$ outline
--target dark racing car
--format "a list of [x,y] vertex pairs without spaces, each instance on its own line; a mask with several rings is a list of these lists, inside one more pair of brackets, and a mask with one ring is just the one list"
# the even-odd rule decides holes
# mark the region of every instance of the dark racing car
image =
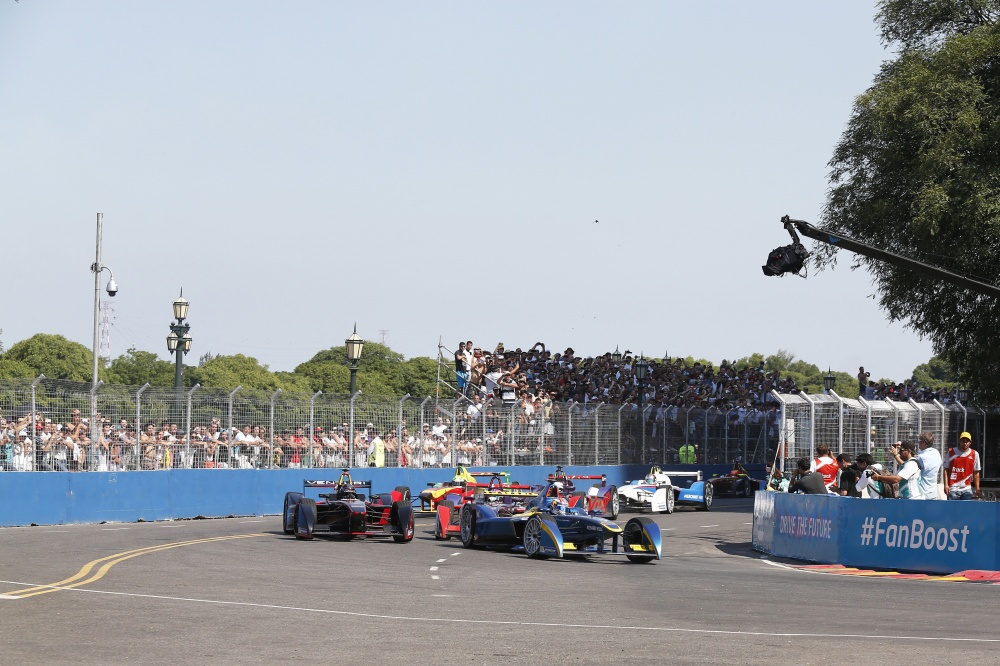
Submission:
[[734,463],[733,469],[727,475],[713,478],[708,481],[712,486],[715,495],[728,494],[735,495],[741,497],[750,497],[759,489],[761,484],[760,480],[753,478],[743,467],[741,463],[738,461]]
[[629,520],[624,527],[597,515],[588,514],[583,508],[571,507],[559,481],[549,484],[529,503],[523,513],[501,516],[493,506],[484,502],[467,503],[461,507],[460,522],[460,536],[465,548],[487,547],[521,550],[532,558],[561,557],[568,554],[591,555],[625,555],[631,562],[649,562],[662,557],[661,535],[658,525],[649,517],[636,517]]
[[[300,539],[312,539],[316,533],[342,536],[346,538],[391,537],[398,542],[410,542],[414,534],[414,520],[409,488],[401,485],[390,493],[373,494],[366,500],[365,494],[357,493],[358,489],[371,489],[371,481],[354,482],[348,469],[344,469],[337,481],[317,480],[307,480],[303,482],[303,492],[287,492],[284,499],[283,520],[284,533]],[[305,493],[310,489],[333,489],[328,493],[318,493],[318,499],[306,497]]]

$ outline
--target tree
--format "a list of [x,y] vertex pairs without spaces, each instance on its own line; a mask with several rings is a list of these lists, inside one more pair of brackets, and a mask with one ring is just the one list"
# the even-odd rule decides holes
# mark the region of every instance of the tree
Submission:
[[280,387],[283,391],[308,390],[303,386],[294,385],[289,386],[287,382],[280,379],[265,366],[260,364],[257,359],[239,354],[225,356],[221,355],[215,356],[200,366],[186,369],[184,374],[186,385],[200,384],[204,387],[211,387],[232,389],[239,385],[248,390],[273,391]]
[[126,353],[113,360],[108,367],[105,377],[108,383],[138,386],[148,383],[153,386],[173,386],[175,378],[175,365],[168,361],[158,359],[157,355],[153,353],[130,348]]
[[[61,335],[39,334],[14,344],[2,355],[6,362],[20,362],[30,369],[29,377],[45,374],[47,378],[88,382],[92,381],[93,365],[92,351],[82,344],[71,341]],[[10,368],[19,366],[7,366]]]
[[[823,226],[878,247],[990,282],[1000,271],[1000,106],[1000,0],[882,0],[878,17],[884,40],[900,50],[896,59],[884,63],[872,86],[856,99],[849,123],[831,158],[831,187],[823,215]],[[923,337],[929,338],[937,355],[960,371],[962,381],[986,401],[1000,400],[1000,326],[997,300],[861,256],[854,261],[872,273],[880,304],[891,320],[899,320]],[[813,259],[820,267],[835,263],[835,249],[822,246]]]

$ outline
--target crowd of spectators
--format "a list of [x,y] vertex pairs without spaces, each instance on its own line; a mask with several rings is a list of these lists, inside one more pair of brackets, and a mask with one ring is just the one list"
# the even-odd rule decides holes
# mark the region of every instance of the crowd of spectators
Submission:
[[882,380],[877,381],[870,378],[870,373],[862,366],[858,372],[859,396],[869,400],[889,400],[905,402],[911,399],[918,403],[931,402],[936,400],[944,404],[949,404],[954,401],[954,392],[946,389],[932,389],[928,387],[920,386],[918,382],[912,378],[904,382],[895,383]]
[[[478,394],[490,397],[499,394],[505,405],[527,396],[543,395],[556,402],[620,404],[639,404],[640,384],[635,372],[636,357],[627,351],[623,354],[608,352],[596,357],[580,357],[570,346],[561,352],[551,352],[540,341],[528,349],[506,350],[502,342],[486,352],[471,341],[464,341],[454,353],[456,378],[459,391],[466,396]],[[714,408],[724,411],[745,408],[763,409],[775,401],[770,392],[795,393],[799,390],[794,381],[779,371],[769,372],[760,367],[737,367],[723,359],[718,368],[698,362],[688,365],[684,358],[647,359],[649,372],[641,387],[643,405]]]

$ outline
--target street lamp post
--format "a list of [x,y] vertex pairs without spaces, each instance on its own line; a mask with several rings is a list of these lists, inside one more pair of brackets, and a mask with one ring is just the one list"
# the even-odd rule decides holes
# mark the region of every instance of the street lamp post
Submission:
[[118,290],[112,270],[108,266],[102,265],[102,236],[103,214],[97,212],[96,253],[96,259],[90,268],[95,277],[95,288],[93,330],[93,358],[92,387],[96,387],[98,380],[99,334],[99,322],[101,275],[104,270],[109,271],[110,279],[107,285],[107,291],[110,297],[114,297]]
[[183,296],[182,288],[179,296],[173,303],[173,314],[176,321],[170,324],[170,333],[167,337],[167,347],[169,352],[175,354],[175,388],[178,394],[177,403],[179,410],[181,402],[183,363],[183,356],[191,350],[192,338],[189,333],[190,325],[185,322],[189,308],[189,303]]
[[638,398],[639,416],[639,420],[641,432],[641,440],[642,462],[645,463],[646,448],[645,441],[645,422],[643,408],[643,392],[644,382],[648,376],[649,368],[648,362],[641,355],[639,360],[635,361],[634,369],[635,376],[638,382],[639,390]]
[[836,382],[836,377],[832,375],[832,371],[828,368],[828,373],[824,376],[823,381],[824,388],[827,395],[834,389]]
[[363,339],[356,333],[356,322],[351,336],[345,340],[346,351],[350,366],[350,383],[349,390],[352,397],[357,393],[357,383],[356,378],[358,367],[358,362],[361,356],[364,343]]

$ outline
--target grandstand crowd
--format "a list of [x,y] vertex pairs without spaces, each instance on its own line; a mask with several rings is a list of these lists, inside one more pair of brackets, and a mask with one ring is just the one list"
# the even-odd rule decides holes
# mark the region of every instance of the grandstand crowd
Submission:
[[[188,434],[172,422],[134,424],[128,419],[107,418],[96,412],[94,427],[79,409],[63,412],[64,419],[41,411],[0,418],[0,471],[112,471],[140,469],[384,466],[449,467],[459,464],[481,465],[513,460],[527,464],[549,455],[558,460],[569,444],[562,429],[571,404],[583,418],[603,405],[625,408],[626,421],[637,425],[639,405],[643,407],[645,438],[680,441],[703,427],[728,435],[730,427],[746,426],[771,438],[777,437],[778,405],[771,393],[798,393],[799,388],[791,377],[759,367],[741,366],[724,360],[716,367],[679,358],[648,359],[648,376],[639,385],[635,355],[608,352],[595,357],[579,357],[572,348],[553,352],[540,342],[527,349],[507,350],[501,342],[489,350],[464,340],[453,353],[456,391],[453,410],[434,418],[432,423],[408,424],[405,420],[354,427],[346,423],[277,427],[272,434],[265,423],[243,423],[224,428],[218,417],[193,426]],[[873,381],[860,367],[859,392],[868,399],[947,401],[947,397],[910,381],[897,384]],[[638,427],[619,434],[624,447],[638,438]]]

